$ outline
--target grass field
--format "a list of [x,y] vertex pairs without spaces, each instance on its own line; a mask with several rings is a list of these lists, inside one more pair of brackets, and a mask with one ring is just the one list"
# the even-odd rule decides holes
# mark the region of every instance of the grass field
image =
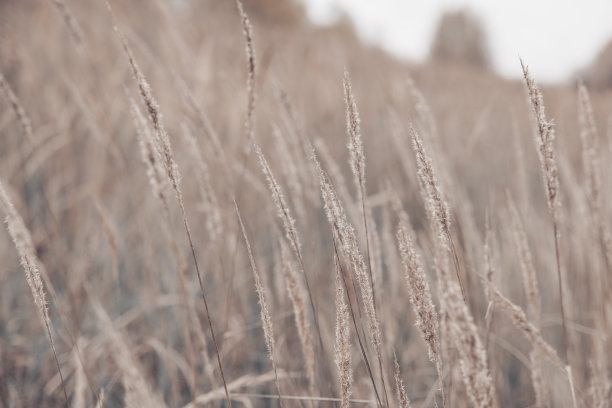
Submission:
[[529,61],[515,61],[524,81],[503,80],[487,68],[445,61],[410,64],[360,42],[347,21],[325,28],[311,27],[298,7],[288,2],[208,0],[199,2],[129,1],[98,2],[20,0],[0,2],[0,212],[7,222],[0,236],[0,406],[257,407],[607,407],[611,405],[612,305],[612,194],[612,93],[580,83],[539,86],[528,70]]

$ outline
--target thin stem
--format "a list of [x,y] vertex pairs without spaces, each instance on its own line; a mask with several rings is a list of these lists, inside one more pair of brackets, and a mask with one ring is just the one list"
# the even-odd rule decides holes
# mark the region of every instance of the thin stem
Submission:
[[[368,268],[370,279],[370,284],[372,292],[372,298],[375,314],[376,312],[376,299],[374,287],[374,283],[370,251],[370,243],[366,207],[366,193],[364,187],[364,182],[360,180],[360,191],[364,224],[365,229],[366,245]],[[382,386],[384,399],[387,406],[389,405],[382,364],[382,359],[380,347],[376,346],[377,350],[376,351]]]
[[[289,400],[306,401],[327,402],[331,402],[336,403],[343,401],[339,398],[322,397],[300,396],[291,396],[283,395],[282,398]],[[254,398],[271,399],[275,399],[280,398],[276,395],[270,394],[244,393],[233,393],[234,397],[247,397]],[[353,403],[364,404],[371,404],[375,401],[368,400],[358,399],[349,399],[349,402]]]
[[191,251],[195,266],[201,293],[205,308],[208,323],[211,333],[216,354],[218,365],[221,375],[224,389],[229,408],[232,407],[231,401],[226,382],[217,341],[210,316],[208,305],[205,294],[203,282],[200,270],[198,265],[194,247],[189,227],[187,222],[185,210],[181,199],[180,204],[183,220],[183,221],[187,237],[190,245]]
[[453,255],[453,260],[456,272],[456,274],[461,290],[464,302],[467,304],[466,294],[465,290],[464,283],[461,277],[460,270],[459,261],[456,249],[453,241],[450,235],[450,231],[449,230],[448,237],[451,246],[451,250]]
[[45,324],[47,333],[49,337],[50,344],[53,352],[54,357],[59,374],[62,386],[63,392],[65,398],[66,406],[68,406],[68,398],[64,380],[62,372],[60,366],[53,338],[51,334],[50,328],[48,324]]
[[565,363],[569,365],[568,354],[568,336],[567,331],[565,310],[564,303],[562,274],[561,270],[560,261],[559,236],[557,221],[553,219],[553,224],[555,240],[555,248],[557,271],[558,277],[558,281],[560,300],[560,307],[562,323],[563,334],[562,338],[563,342],[564,358]]
[[[369,362],[359,332],[354,312],[349,289],[342,266],[342,264],[339,260],[339,265],[342,279],[345,289],[347,295],[347,299],[349,303],[349,308],[351,316],[352,321],[354,326],[361,352],[370,378],[374,389],[378,404],[381,408],[383,406],[380,398]],[[335,239],[333,240],[334,250],[337,258],[340,260],[336,244]],[[357,288],[353,287],[355,294]],[[360,311],[359,307],[356,308]]]

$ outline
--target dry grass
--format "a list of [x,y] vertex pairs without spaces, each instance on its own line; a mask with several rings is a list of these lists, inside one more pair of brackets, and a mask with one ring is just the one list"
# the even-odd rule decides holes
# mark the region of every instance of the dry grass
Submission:
[[6,218],[6,232],[0,233],[0,407],[60,406],[293,407],[339,406],[416,407],[605,407],[611,404],[612,246],[611,217],[612,94],[582,84],[539,87],[523,65],[524,81],[507,81],[479,68],[439,60],[419,66],[401,62],[362,44],[345,24],[319,30],[300,20],[299,9],[285,15],[257,1],[112,2],[112,14],[101,1],[0,2],[0,210]]

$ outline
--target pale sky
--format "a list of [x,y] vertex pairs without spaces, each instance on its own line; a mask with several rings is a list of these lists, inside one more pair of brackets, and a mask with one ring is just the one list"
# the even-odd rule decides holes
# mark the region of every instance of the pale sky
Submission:
[[569,79],[576,70],[590,63],[605,44],[612,39],[612,0],[409,0],[300,0],[305,4],[309,15],[313,21],[323,24],[331,22],[343,11],[352,19],[363,40],[379,45],[397,55],[420,61],[426,58],[439,16],[443,11],[467,8],[481,20],[488,37],[488,44],[493,65],[498,72],[507,77],[519,77],[521,72],[518,56],[522,57],[538,81],[549,82]]

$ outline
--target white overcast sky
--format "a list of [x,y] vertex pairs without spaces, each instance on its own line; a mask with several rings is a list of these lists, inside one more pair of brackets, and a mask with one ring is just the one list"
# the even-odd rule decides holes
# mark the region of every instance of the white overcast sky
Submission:
[[519,54],[529,66],[532,73],[540,81],[546,82],[566,80],[578,69],[590,63],[605,44],[612,39],[612,0],[362,0],[299,0],[304,3],[311,19],[318,23],[330,23],[341,12],[346,13],[353,21],[363,39],[379,45],[395,54],[419,61],[426,57],[440,15],[443,11],[467,8],[481,20],[487,33],[492,61],[495,69],[508,78],[520,76]]

